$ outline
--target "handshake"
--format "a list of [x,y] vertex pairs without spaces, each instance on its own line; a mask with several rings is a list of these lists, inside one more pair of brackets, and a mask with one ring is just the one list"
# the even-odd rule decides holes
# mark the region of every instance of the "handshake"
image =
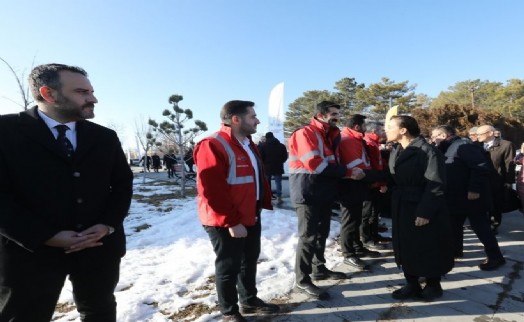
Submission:
[[356,167],[352,169],[351,177],[350,175],[349,177],[350,179],[357,180],[361,180],[366,176],[363,170],[359,168]]

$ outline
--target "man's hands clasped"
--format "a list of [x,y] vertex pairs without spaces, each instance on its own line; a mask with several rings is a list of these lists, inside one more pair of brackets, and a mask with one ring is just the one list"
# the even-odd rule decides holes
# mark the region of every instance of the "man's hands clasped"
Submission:
[[64,249],[66,254],[80,251],[89,248],[102,246],[104,244],[99,241],[109,233],[109,227],[102,224],[96,224],[81,232],[71,231],[61,231],[45,242],[45,245]]

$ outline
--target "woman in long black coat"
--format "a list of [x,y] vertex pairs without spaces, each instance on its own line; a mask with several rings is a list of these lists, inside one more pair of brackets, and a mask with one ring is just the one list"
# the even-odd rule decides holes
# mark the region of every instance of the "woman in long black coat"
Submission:
[[[394,299],[404,299],[416,297],[429,301],[442,296],[443,292],[440,284],[441,276],[449,272],[453,267],[454,262],[453,257],[451,232],[444,194],[445,186],[445,167],[442,154],[434,147],[428,144],[420,135],[420,130],[415,119],[405,115],[399,115],[392,118],[386,130],[388,141],[394,141],[398,143],[392,152],[389,161],[389,180],[392,185],[392,225],[393,248],[397,265],[403,269],[407,284],[392,293]],[[426,285],[423,290],[419,283],[419,277],[426,277]]]

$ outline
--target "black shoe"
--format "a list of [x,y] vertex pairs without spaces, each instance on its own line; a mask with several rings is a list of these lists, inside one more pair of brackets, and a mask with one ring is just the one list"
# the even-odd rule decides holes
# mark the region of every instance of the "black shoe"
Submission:
[[377,251],[373,251],[368,249],[364,247],[364,248],[355,252],[355,254],[359,257],[367,257],[376,258],[381,257],[381,253]]
[[346,264],[360,270],[364,270],[366,267],[367,266],[366,263],[359,258],[355,256],[350,256],[352,257],[345,257],[343,261]]
[[506,263],[505,259],[504,258],[500,258],[502,259],[494,260],[487,259],[477,266],[482,270],[487,271],[489,271],[495,270]]
[[265,302],[259,298],[258,297],[248,302],[248,303],[243,304],[245,303],[240,304],[240,312],[243,314],[249,314],[253,313],[264,314],[269,314],[278,312],[281,308],[277,305]]
[[327,268],[319,272],[312,274],[311,277],[312,280],[330,280],[328,279],[335,280],[339,280],[348,278],[346,274],[342,272],[334,271],[332,271]]
[[225,322],[247,322],[247,321],[239,312],[233,314],[227,315],[223,315],[222,320],[220,321]]
[[296,288],[301,292],[321,300],[329,299],[330,297],[329,293],[328,293],[310,282],[307,282],[303,283],[296,283]]
[[392,240],[392,238],[390,237],[383,236],[379,234],[376,236],[376,240],[379,242],[391,242]]
[[440,285],[440,284],[437,286],[432,286],[426,285],[422,291],[418,294],[421,299],[427,302],[429,302],[437,298],[438,298],[442,297],[443,293],[443,291]]
[[395,299],[401,300],[406,299],[413,298],[418,296],[422,289],[421,289],[420,285],[416,284],[406,284],[406,285],[399,289],[392,292],[392,297]]
[[364,246],[367,248],[377,250],[384,250],[386,247],[378,242],[372,241],[364,243]]

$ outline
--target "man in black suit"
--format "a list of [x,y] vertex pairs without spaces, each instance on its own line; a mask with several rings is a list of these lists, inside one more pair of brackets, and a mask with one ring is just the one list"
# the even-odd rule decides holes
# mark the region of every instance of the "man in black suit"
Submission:
[[56,64],[48,64],[35,67],[28,78],[37,106],[23,113],[0,116],[0,321],[15,321],[48,322],[51,318],[67,275],[72,283],[75,303],[83,322],[116,322],[116,301],[113,293],[118,282],[120,261],[125,252],[125,239],[123,221],[128,212],[132,193],[132,174],[115,132],[86,120],[94,117],[94,106],[97,101],[85,71],[78,67]]

